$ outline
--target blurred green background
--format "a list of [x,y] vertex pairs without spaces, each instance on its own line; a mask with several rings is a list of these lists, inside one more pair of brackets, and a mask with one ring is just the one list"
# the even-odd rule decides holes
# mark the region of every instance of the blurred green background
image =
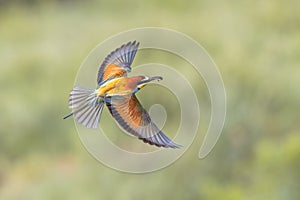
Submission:
[[[300,16],[299,11],[300,1],[296,0],[282,1],[271,0],[261,1],[183,1],[177,0],[129,1],[104,1],[100,0],[86,1],[56,0],[14,0],[10,1],[0,0],[0,120],[0,199],[161,199],[300,199],[300,125],[299,121],[300,99]],[[67,107],[68,94],[73,85],[78,68],[88,54],[98,43],[115,34],[128,29],[145,26],[156,26],[174,29],[189,35],[205,47],[218,66],[223,77],[227,93],[227,114],[226,123],[221,138],[209,156],[203,160],[198,159],[198,150],[203,138],[198,136],[190,149],[174,165],[154,173],[135,175],[117,172],[100,164],[88,154],[79,139],[73,121],[62,121],[62,116],[70,111]]]

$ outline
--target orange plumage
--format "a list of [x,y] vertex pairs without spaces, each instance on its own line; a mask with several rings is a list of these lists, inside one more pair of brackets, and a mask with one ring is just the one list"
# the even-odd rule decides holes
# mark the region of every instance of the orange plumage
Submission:
[[169,139],[155,124],[151,119],[147,111],[142,107],[135,94],[137,92],[144,86],[150,82],[156,80],[158,81],[163,79],[160,77],[153,77],[141,76],[127,77],[127,73],[131,71],[131,65],[133,61],[139,45],[139,43],[134,41],[123,45],[112,52],[106,57],[99,70],[97,80],[99,87],[96,89],[90,89],[82,88],[77,86],[70,92],[69,105],[73,112],[65,117],[66,119],[73,114],[75,121],[88,128],[97,128],[100,120],[100,116],[103,109],[104,104],[106,104],[111,114],[119,125],[127,131],[147,143],[161,147],[179,148],[180,146]]
[[121,77],[125,75],[126,75],[126,73],[123,68],[114,64],[109,64],[106,68],[103,74],[103,79],[106,80],[112,77]]

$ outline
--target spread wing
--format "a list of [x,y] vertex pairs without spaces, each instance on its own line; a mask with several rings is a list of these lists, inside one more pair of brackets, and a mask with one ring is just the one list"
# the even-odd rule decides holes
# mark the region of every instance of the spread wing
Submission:
[[164,147],[179,148],[180,146],[169,139],[155,124],[151,119],[147,111],[143,108],[134,94],[129,97],[118,97],[118,99],[112,97],[107,105],[112,115],[121,127],[130,133],[142,140],[146,143],[160,147]]
[[126,76],[128,71],[129,73],[131,69],[131,67],[130,67],[133,61],[139,45],[139,42],[133,41],[123,45],[112,52],[107,56],[101,65],[101,66],[98,72],[98,76],[97,81],[98,85],[100,85],[106,80],[112,78]]

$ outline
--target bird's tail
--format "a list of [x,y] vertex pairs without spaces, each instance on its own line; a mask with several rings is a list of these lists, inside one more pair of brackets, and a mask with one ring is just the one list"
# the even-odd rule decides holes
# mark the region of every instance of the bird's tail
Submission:
[[65,119],[73,115],[76,122],[77,122],[88,128],[98,128],[98,126],[100,119],[101,113],[103,109],[104,103],[104,99],[96,94],[96,90],[92,89],[80,88],[82,87],[75,86],[71,92],[70,91],[69,100],[69,106],[72,110],[73,111],[62,119]]

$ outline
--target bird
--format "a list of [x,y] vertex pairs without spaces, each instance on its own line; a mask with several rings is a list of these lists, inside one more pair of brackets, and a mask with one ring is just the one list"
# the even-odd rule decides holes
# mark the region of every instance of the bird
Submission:
[[66,119],[74,115],[75,121],[87,128],[98,128],[100,122],[100,118],[104,105],[106,105],[110,113],[117,123],[126,131],[144,142],[158,147],[173,148],[173,149],[182,147],[182,146],[174,142],[163,133],[151,119],[149,114],[142,106],[136,96],[136,93],[145,86],[151,82],[156,81],[161,81],[163,78],[159,76],[138,76],[128,77],[127,75],[131,70],[131,66],[136,54],[140,43],[136,41],[130,41],[116,49],[106,56],[98,71],[97,80],[97,88],[95,89],[84,88],[76,85],[71,91],[69,95],[69,107],[73,111],[62,119]]

